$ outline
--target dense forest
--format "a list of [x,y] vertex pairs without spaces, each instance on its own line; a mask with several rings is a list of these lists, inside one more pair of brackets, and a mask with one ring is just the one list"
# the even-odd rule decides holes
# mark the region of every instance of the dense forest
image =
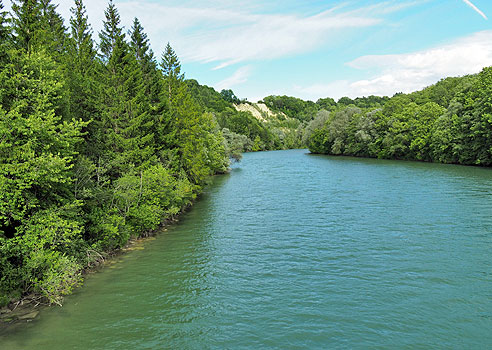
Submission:
[[185,77],[177,55],[169,43],[159,59],[155,57],[144,29],[136,17],[126,32],[114,3],[110,0],[105,12],[105,22],[96,42],[82,0],[74,0],[68,28],[50,0],[12,0],[12,13],[6,13],[0,0],[0,306],[28,295],[36,295],[50,303],[58,303],[82,281],[82,271],[101,262],[109,253],[126,245],[130,239],[146,235],[176,217],[192,204],[213,175],[227,172],[230,162],[240,160],[243,152],[307,147],[314,153],[483,165],[492,165],[492,68],[486,68],[480,74],[443,80],[421,91],[409,94],[397,94],[392,97],[324,98],[314,102],[287,96],[269,96],[255,104],[238,98],[232,90],[217,91]]
[[343,155],[460,164],[488,166],[492,165],[492,68],[485,68],[480,74],[455,78],[447,78],[423,90],[409,94],[397,94],[391,98],[372,105],[355,101],[341,108],[335,108],[330,113],[321,111],[306,129],[305,140],[311,152],[335,155]]
[[104,25],[96,44],[82,0],[74,0],[68,29],[50,0],[13,0],[11,13],[6,13],[0,1],[0,306],[29,294],[41,296],[50,303],[60,303],[62,297],[80,283],[83,269],[98,264],[108,253],[126,245],[130,239],[145,235],[177,216],[193,202],[212,175],[226,172],[231,160],[239,160],[243,151],[282,148],[280,140],[250,114],[237,111],[233,106],[237,99],[231,91],[217,92],[184,77],[178,57],[169,43],[158,61],[152,51],[144,29],[137,18],[125,33],[115,4],[111,0],[106,8]]

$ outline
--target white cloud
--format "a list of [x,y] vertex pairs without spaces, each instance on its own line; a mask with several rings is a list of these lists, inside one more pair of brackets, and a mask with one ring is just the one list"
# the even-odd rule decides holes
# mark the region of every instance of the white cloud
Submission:
[[476,6],[470,1],[468,0],[463,0],[463,2],[469,6],[480,15],[485,19],[487,20],[488,19],[486,15]]
[[187,44],[183,49],[183,59],[192,62],[214,62],[218,63],[215,69],[220,69],[236,63],[275,59],[312,51],[325,44],[340,37],[340,31],[349,29],[375,26],[383,22],[382,16],[419,4],[426,0],[396,2],[386,1],[381,2],[354,10],[344,10],[345,3],[313,15],[305,16],[297,14],[255,14],[251,12],[242,12],[230,11],[224,14],[230,25],[226,27],[218,26],[201,30],[186,36],[182,42]]
[[[391,12],[398,11],[415,3],[407,1],[403,3],[383,2],[355,10],[344,9],[344,6],[334,7],[319,13],[308,15],[296,14],[262,13],[254,9],[259,5],[234,6],[224,1],[209,1],[205,2],[181,1],[181,6],[174,1],[161,3],[149,0],[122,0],[114,2],[121,16],[122,23],[128,31],[135,16],[139,18],[147,33],[154,49],[158,57],[169,40],[183,62],[215,63],[217,69],[238,63],[274,59],[311,51],[335,38],[341,30],[373,26],[382,22],[381,17]],[[107,1],[95,0],[84,0],[85,5],[96,35],[101,30]],[[69,8],[73,6],[73,0],[54,0],[59,6],[59,11],[67,20],[70,16]]]
[[249,66],[244,66],[236,70],[233,75],[215,84],[215,87],[217,91],[221,91],[223,89],[231,89],[231,88],[247,81],[249,76],[251,75],[252,67],[248,65]]
[[355,97],[373,95],[392,95],[397,92],[407,93],[421,89],[449,76],[459,76],[469,74],[478,73],[483,67],[492,65],[492,30],[475,33],[449,44],[412,53],[393,55],[379,55],[363,56],[346,64],[351,67],[368,72],[376,70],[378,74],[368,79],[353,81],[342,80],[326,84],[319,84],[307,87],[296,87],[295,90],[306,98],[315,99],[328,96],[336,98],[344,96]]
[[309,17],[302,17],[291,15],[256,15],[246,14],[238,17],[238,24],[225,28],[219,28],[215,30],[206,30],[192,34],[185,38],[188,43],[187,48],[183,52],[183,60],[202,62],[219,62],[217,69],[240,62],[273,59],[312,50],[329,39],[335,29],[371,26],[380,22],[376,19],[346,14],[335,15],[328,11],[321,14]]
[[[134,17],[138,17],[147,33],[154,50],[159,57],[168,40],[183,62],[215,63],[217,70],[236,63],[274,59],[312,51],[338,37],[341,30],[369,27],[382,23],[382,18],[389,13],[401,10],[424,0],[396,2],[392,1],[382,1],[354,10],[347,9],[347,4],[329,7],[325,11],[308,15],[299,14],[261,13],[259,1],[237,1],[211,0],[200,2],[186,0],[158,2],[150,0],[115,0],[115,4],[121,16],[122,23],[126,30],[130,29]],[[93,27],[96,40],[98,33],[102,28],[107,1],[95,0],[84,0],[90,21]],[[58,10],[66,20],[67,26],[74,0],[52,0],[59,5]]]

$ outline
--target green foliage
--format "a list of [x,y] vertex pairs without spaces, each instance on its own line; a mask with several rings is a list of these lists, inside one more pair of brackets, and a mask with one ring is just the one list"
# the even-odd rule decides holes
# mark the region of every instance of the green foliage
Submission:
[[7,52],[11,43],[11,30],[8,21],[7,12],[2,10],[4,9],[2,0],[0,0],[0,65],[6,63],[7,56]]
[[98,55],[82,0],[75,0],[68,37],[54,5],[48,0],[17,0],[13,6],[14,19],[12,29],[0,3],[0,45],[2,49],[0,71],[0,304],[33,292],[44,296],[48,302],[60,304],[63,297],[81,282],[81,270],[101,258],[106,251],[124,247],[130,238],[146,234],[180,213],[192,203],[211,175],[225,172],[229,164],[225,140],[213,114],[205,112],[189,93],[176,55],[169,45],[164,55],[164,74],[159,70],[140,22],[136,18],[130,33],[130,43],[126,43],[117,9],[110,0],[100,38],[100,51]]
[[[101,53],[101,56],[104,61],[108,61],[114,55],[114,51],[119,49],[120,51],[124,43],[124,38],[125,36],[120,25],[121,20],[118,12],[114,4],[113,5],[113,0],[109,0],[108,8],[105,11],[105,20],[103,23],[103,30],[99,33],[100,43],[99,45]],[[120,53],[117,51],[116,55]]]
[[13,21],[14,41],[17,48],[23,50],[29,54],[36,51],[43,50],[50,53],[52,57],[59,61],[61,57],[67,37],[62,17],[56,11],[57,6],[52,4],[50,0],[13,0],[12,7],[14,16]]
[[283,113],[289,117],[297,119],[301,121],[309,121],[315,118],[316,114],[319,110],[319,106],[315,103],[311,101],[305,101],[301,99],[293,97],[285,96],[268,96],[263,99],[263,101],[272,111]]
[[65,122],[56,112],[56,103],[60,101],[64,83],[59,80],[59,75],[52,61],[44,55],[34,53],[30,56],[19,55],[12,58],[12,63],[3,68],[0,74],[0,84],[4,87],[0,92],[0,100],[3,104],[0,108],[0,161],[2,165],[0,172],[0,218],[2,225],[9,227],[13,222],[22,220],[34,210],[52,205],[60,205],[72,199],[67,188],[71,181],[71,169],[75,153],[76,144],[81,142],[81,128],[86,124],[77,121]]
[[316,103],[318,106],[320,110],[324,110],[329,111],[334,110],[336,107],[336,101],[332,98],[320,98],[322,99],[318,99]]
[[41,5],[39,0],[12,0],[12,10],[14,15],[13,20],[13,29],[15,37],[15,44],[18,49],[22,49],[29,53],[30,52],[39,46],[39,42],[42,36],[42,32]]
[[226,110],[235,110],[231,102],[224,99],[223,96],[212,88],[204,85],[200,85],[197,81],[192,79],[189,79],[185,81],[187,85],[189,93],[193,96],[195,100],[200,106],[204,111],[219,113],[223,112]]
[[223,143],[223,139],[218,126],[213,116],[209,113],[204,113],[196,102],[188,92],[186,83],[178,80],[171,84],[175,86],[170,103],[170,107],[173,119],[173,125],[177,131],[175,134],[175,146],[178,150],[179,168],[184,170],[189,181],[198,186],[202,186],[209,175],[219,172],[224,172],[227,167],[227,160],[224,160],[225,150]]
[[152,61],[153,57],[153,53],[149,45],[149,41],[145,32],[138,18],[135,18],[133,24],[132,28],[130,32],[130,46],[138,62],[148,62]]
[[220,93],[220,94],[224,100],[230,103],[238,104],[242,102],[236,96],[232,90],[227,90],[223,89]]
[[252,147],[253,145],[251,140],[245,135],[238,134],[233,132],[226,128],[222,128],[222,134],[224,138],[226,154],[234,161],[239,162],[242,158],[242,153],[252,151]]
[[168,95],[168,100],[172,101],[174,97],[173,95],[176,90],[179,89],[181,84],[184,80],[184,76],[181,72],[181,66],[178,58],[175,52],[170,45],[169,41],[166,46],[165,50],[162,55],[161,66]]
[[[492,68],[485,68],[479,75],[456,78],[447,78],[423,90],[407,95],[398,93],[390,99],[371,96],[366,98],[352,100],[344,97],[338,101],[337,110],[330,117],[316,119],[305,129],[305,137],[311,151],[316,153],[339,154],[358,156],[427,161],[436,161],[448,163],[487,165],[492,165],[492,106],[491,102],[492,90]],[[354,113],[355,105],[362,109]],[[340,105],[349,106],[344,108]]]

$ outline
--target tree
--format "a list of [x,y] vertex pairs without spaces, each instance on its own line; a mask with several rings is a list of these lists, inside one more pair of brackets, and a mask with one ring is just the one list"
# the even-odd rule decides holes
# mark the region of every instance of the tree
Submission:
[[220,94],[225,101],[235,104],[240,104],[241,102],[239,98],[237,98],[233,91],[229,89],[230,90],[227,90],[223,89],[220,93]]
[[146,102],[148,106],[147,108],[154,125],[152,132],[153,132],[155,141],[155,150],[157,155],[161,160],[169,156],[168,147],[174,143],[174,137],[173,126],[169,109],[168,93],[166,93],[164,80],[161,72],[155,59],[154,54],[150,47],[149,41],[139,20],[135,18],[130,32],[129,30],[130,42],[130,49],[134,56],[139,66],[143,81],[143,87],[145,91]]
[[104,61],[108,61],[113,55],[116,51],[121,50],[122,46],[124,46],[125,35],[120,25],[120,16],[112,0],[110,0],[107,8],[105,11],[105,17],[106,19],[103,23],[103,30],[99,34],[100,42],[99,46],[102,54],[101,56]]
[[329,97],[327,98],[322,98],[318,99],[316,103],[319,107],[321,109],[323,109],[327,111],[331,111],[334,109],[335,109],[337,103],[336,102],[333,98],[329,98]]
[[337,103],[339,105],[346,106],[350,106],[348,105],[354,104],[354,100],[351,99],[351,98],[344,96],[339,99]]
[[106,11],[106,18],[104,25],[105,30],[101,35],[101,47],[106,61],[104,69],[100,74],[102,89],[102,118],[103,140],[104,146],[100,155],[110,163],[110,172],[113,180],[134,167],[143,168],[155,162],[153,123],[149,108],[149,103],[146,93],[142,71],[128,45],[124,40],[124,36],[119,25],[119,14],[111,0]]
[[432,144],[432,133],[434,130],[434,125],[437,119],[446,112],[445,108],[433,102],[428,102],[419,106],[410,121],[412,140],[410,146],[410,150],[412,153],[412,158],[421,161],[432,161],[431,142]]
[[13,21],[13,28],[15,35],[15,43],[17,48],[22,49],[29,54],[37,47],[41,37],[42,32],[41,31],[43,22],[41,16],[41,6],[38,0],[13,0],[12,5],[12,9],[14,14]]
[[64,24],[63,18],[56,11],[58,5],[53,5],[50,0],[40,0],[40,10],[42,22],[43,37],[42,44],[47,50],[47,51],[55,60],[60,61],[65,51],[67,36],[66,32],[67,30]]
[[6,63],[7,57],[7,50],[10,45],[11,37],[11,29],[8,24],[7,12],[3,11],[4,8],[2,0],[0,0],[0,64]]
[[3,165],[1,175],[6,176],[2,182],[3,189],[1,193],[2,210],[0,210],[0,219],[4,224],[20,220],[31,211],[56,205],[64,205],[73,201],[67,193],[77,143],[82,142],[81,129],[86,123],[76,121],[66,122],[56,111],[56,105],[61,102],[64,83],[53,62],[43,54],[34,54],[29,57],[21,55],[13,56],[13,62],[5,67],[1,76],[1,86],[5,87],[0,94],[1,128],[0,158]]
[[184,74],[181,73],[181,66],[178,58],[175,52],[172,48],[168,42],[162,56],[161,66],[163,73],[167,92],[169,101],[172,101],[173,97],[174,90],[178,88],[184,80]]
[[0,173],[0,248],[2,255],[0,259],[0,294],[7,295],[32,288],[47,297],[69,290],[78,279],[73,275],[80,270],[74,259],[64,254],[80,252],[80,247],[73,249],[78,244],[82,230],[76,214],[80,203],[74,198],[72,190],[73,176],[72,169],[76,155],[77,144],[82,141],[81,129],[87,125],[80,121],[64,121],[57,105],[62,103],[64,87],[63,75],[53,60],[42,52],[33,52],[29,56],[21,52],[16,52],[11,55],[11,61],[3,67],[0,73]]
[[74,6],[71,10],[72,15],[70,19],[71,29],[71,34],[68,40],[66,63],[68,65],[67,74],[67,84],[69,95],[70,116],[90,123],[87,128],[85,138],[86,142],[82,145],[84,154],[90,156],[93,160],[101,147],[100,141],[96,136],[100,127],[100,109],[97,102],[100,89],[97,76],[100,71],[98,73],[98,63],[96,59],[97,52],[92,37],[92,30],[88,21],[85,7],[82,0],[75,0]]
[[13,23],[13,27],[15,34],[15,43],[17,48],[22,49],[30,55],[33,51],[44,49],[54,58],[59,61],[64,50],[66,35],[62,17],[56,11],[57,6],[52,4],[50,0],[13,0],[12,7],[14,14]]
[[75,56],[76,58],[74,62],[76,69],[82,72],[89,70],[96,55],[96,52],[92,38],[92,30],[87,18],[86,9],[82,0],[75,0],[75,7],[71,8],[72,17],[70,19],[71,29],[70,46],[69,44],[70,56]]
[[153,61],[154,55],[149,45],[149,41],[145,32],[138,18],[134,18],[133,25],[129,33],[130,37],[130,46],[138,62],[142,63],[144,62],[148,62]]
[[130,38],[130,49],[139,65],[143,76],[147,97],[148,97],[152,114],[162,116],[168,107],[162,98],[163,85],[161,72],[158,70],[153,51],[150,48],[150,44],[144,29],[137,18],[135,17],[131,31],[129,32]]

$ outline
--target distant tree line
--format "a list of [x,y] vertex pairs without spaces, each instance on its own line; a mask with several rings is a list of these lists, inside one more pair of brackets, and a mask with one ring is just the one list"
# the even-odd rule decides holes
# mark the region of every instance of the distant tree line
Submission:
[[487,67],[480,74],[454,78],[447,78],[423,90],[409,94],[397,94],[377,107],[360,106],[354,103],[317,116],[306,129],[305,141],[311,151],[315,153],[423,161],[486,166],[492,165],[492,67]]

